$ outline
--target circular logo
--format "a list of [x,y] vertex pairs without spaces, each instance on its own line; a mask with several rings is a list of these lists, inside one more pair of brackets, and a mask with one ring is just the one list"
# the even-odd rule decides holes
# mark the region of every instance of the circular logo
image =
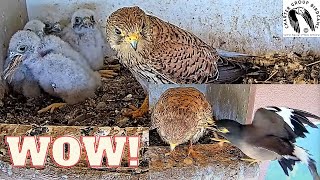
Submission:
[[[283,20],[283,24],[284,28],[289,30],[290,29],[294,31],[293,32],[298,34],[302,33],[306,33],[305,34],[314,32],[319,28],[320,24],[320,7],[311,1],[313,1],[313,0],[297,0],[288,2],[288,0],[287,0],[288,4],[284,4]],[[315,0],[317,3],[318,1],[319,0]]]

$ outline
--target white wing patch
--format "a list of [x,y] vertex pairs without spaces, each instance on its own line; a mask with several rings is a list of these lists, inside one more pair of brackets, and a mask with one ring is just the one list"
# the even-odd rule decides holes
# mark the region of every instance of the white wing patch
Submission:
[[295,145],[293,155],[295,155],[299,160],[300,158],[301,162],[308,165],[309,161],[309,154],[304,149],[300,147]]
[[264,109],[275,111],[275,113],[276,113],[283,118],[283,119],[290,127],[294,132],[294,127],[292,123],[291,122],[291,116],[293,116],[293,112],[294,110],[284,107],[277,107],[281,110],[279,111],[278,111],[275,109],[271,107],[268,107]]

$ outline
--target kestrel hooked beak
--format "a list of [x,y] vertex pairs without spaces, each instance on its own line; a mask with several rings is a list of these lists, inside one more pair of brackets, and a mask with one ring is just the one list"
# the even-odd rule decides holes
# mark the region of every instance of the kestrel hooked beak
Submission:
[[129,35],[129,36],[125,38],[125,41],[131,44],[132,48],[135,50],[137,50],[137,46],[140,38],[140,35],[137,33],[132,33],[130,34]]

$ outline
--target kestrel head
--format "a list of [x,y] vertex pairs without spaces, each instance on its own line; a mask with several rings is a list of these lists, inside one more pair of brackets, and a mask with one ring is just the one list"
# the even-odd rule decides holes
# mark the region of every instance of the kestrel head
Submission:
[[10,60],[8,65],[4,71],[3,74],[4,79],[10,82],[12,80],[7,78],[11,78],[14,73],[18,68],[20,65],[24,60],[34,56],[37,53],[35,53],[41,42],[41,40],[39,36],[33,32],[31,31],[19,31],[13,35],[10,41],[9,45],[8,56],[9,60]]
[[76,33],[81,34],[88,32],[88,30],[91,30],[95,28],[96,22],[95,17],[96,19],[95,13],[94,11],[87,9],[78,9],[73,15],[71,20],[72,26],[72,27]]
[[62,32],[62,27],[60,23],[58,22],[52,22],[46,21],[48,22],[44,22],[45,24],[44,32],[47,34],[57,34]]
[[114,12],[110,15],[107,21],[107,38],[110,43],[112,48],[116,50],[120,50],[138,51],[142,49],[151,38],[151,36],[149,33],[149,21],[147,16],[143,10],[136,6],[134,7],[127,7],[121,8]]

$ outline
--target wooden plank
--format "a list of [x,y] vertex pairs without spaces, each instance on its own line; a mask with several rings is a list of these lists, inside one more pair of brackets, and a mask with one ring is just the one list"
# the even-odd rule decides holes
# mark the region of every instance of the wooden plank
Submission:
[[148,155],[150,159],[150,170],[149,175],[150,179],[172,179],[172,177],[179,179],[238,179],[257,178],[259,173],[257,164],[249,166],[248,163],[240,160],[244,155],[236,147],[226,144],[222,147],[217,144],[200,144],[196,145],[193,145],[193,149],[197,154],[194,156],[188,155],[188,146],[178,146],[172,154],[166,155],[170,150],[169,146],[150,147],[148,151]]

